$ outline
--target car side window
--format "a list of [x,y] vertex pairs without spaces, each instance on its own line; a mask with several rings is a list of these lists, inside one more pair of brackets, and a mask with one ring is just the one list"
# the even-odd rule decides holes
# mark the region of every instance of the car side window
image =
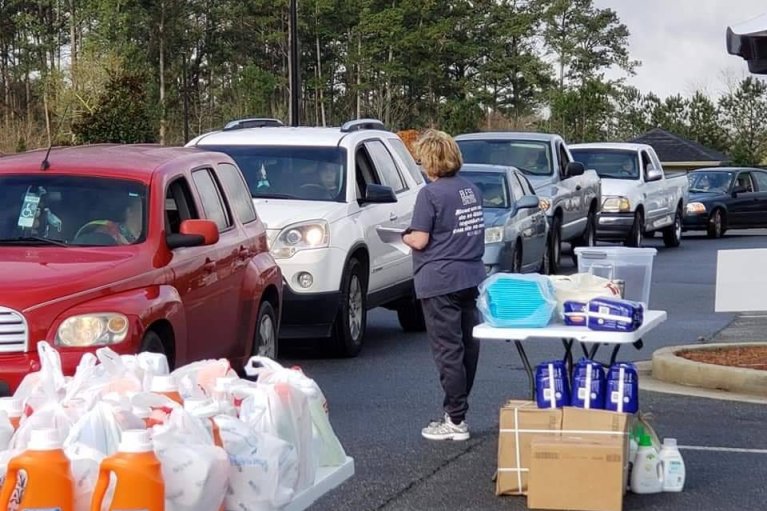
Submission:
[[360,144],[356,150],[355,155],[356,178],[357,190],[357,200],[362,199],[366,193],[367,184],[381,184],[380,178],[376,172],[371,159],[364,145]]
[[256,213],[248,187],[238,168],[231,164],[227,163],[218,164],[217,173],[220,181],[230,201],[231,206],[234,212],[242,224],[246,224],[256,220]]
[[212,175],[210,170],[206,169],[194,171],[192,175],[196,187],[200,195],[203,209],[207,218],[215,222],[221,232],[226,230],[232,226],[232,222],[227,210],[219,187]]
[[197,219],[199,218],[195,202],[192,195],[188,182],[185,178],[181,177],[171,182],[167,188],[165,200],[165,224],[166,234],[176,234],[180,233],[180,226],[182,221],[190,219]]
[[558,151],[559,169],[561,179],[565,179],[567,176],[566,172],[569,161],[569,157],[562,144],[557,142]]
[[767,172],[754,172],[752,175],[756,182],[759,191],[763,192],[767,192]]
[[751,177],[751,173],[747,172],[743,172],[738,175],[737,180],[736,186],[744,188],[746,192],[753,192],[754,189]]
[[648,168],[653,165],[652,159],[650,157],[647,152],[643,150],[641,153],[641,157],[642,171],[646,181],[648,175]]
[[391,187],[395,193],[399,193],[407,189],[404,181],[391,155],[381,140],[368,140],[364,144],[373,162],[373,163],[381,178],[382,184]]
[[525,194],[521,184],[520,183],[517,176],[512,174],[510,181],[511,188],[513,197],[515,201],[520,200]]
[[397,138],[389,138],[388,140],[394,150],[405,164],[406,168],[417,184],[423,183],[424,181],[423,175],[413,157],[401,139]]

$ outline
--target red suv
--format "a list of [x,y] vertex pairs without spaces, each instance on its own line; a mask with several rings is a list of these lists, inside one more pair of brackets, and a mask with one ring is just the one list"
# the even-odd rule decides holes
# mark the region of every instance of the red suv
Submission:
[[195,149],[136,145],[99,145],[38,151],[0,158],[0,385],[6,393],[14,390],[24,375],[39,368],[35,342],[45,339],[59,349],[65,373],[72,374],[83,353],[106,345],[122,355],[146,351],[164,352],[172,365],[208,358],[227,358],[238,364],[256,352],[275,357],[282,295],[282,274],[269,252],[264,226],[257,216],[246,184],[236,164],[227,155]]

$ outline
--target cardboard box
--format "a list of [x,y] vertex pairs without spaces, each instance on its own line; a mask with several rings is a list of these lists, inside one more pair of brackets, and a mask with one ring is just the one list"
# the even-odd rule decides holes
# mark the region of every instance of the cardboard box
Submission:
[[497,472],[496,477],[496,495],[523,495],[527,494],[531,455],[531,444],[535,438],[555,438],[565,434],[615,440],[623,443],[624,449],[622,460],[624,464],[624,480],[627,476],[629,415],[603,410],[587,410],[569,407],[561,409],[539,409],[534,401],[510,401],[500,409],[500,423]]
[[563,409],[539,409],[534,401],[510,401],[501,408],[498,455],[498,467],[496,475],[496,495],[521,495],[526,494],[531,455],[530,450],[532,440],[537,436],[553,436],[561,431]]
[[583,511],[621,511],[625,487],[624,466],[624,442],[620,439],[595,435],[566,435],[561,437],[547,438],[536,438],[531,445],[531,460],[527,506],[532,509],[545,509]]

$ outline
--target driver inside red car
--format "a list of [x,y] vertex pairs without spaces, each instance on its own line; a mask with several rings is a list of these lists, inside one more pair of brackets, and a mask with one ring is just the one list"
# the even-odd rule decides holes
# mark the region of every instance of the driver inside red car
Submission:
[[[142,236],[143,224],[142,201],[139,196],[130,196],[126,202],[123,212],[123,216],[122,221],[118,222],[110,220],[96,220],[89,222],[79,229],[75,237],[75,242],[101,244],[110,244],[127,245],[135,243]],[[111,237],[114,243],[99,242],[98,239],[104,239],[103,236],[107,236]]]

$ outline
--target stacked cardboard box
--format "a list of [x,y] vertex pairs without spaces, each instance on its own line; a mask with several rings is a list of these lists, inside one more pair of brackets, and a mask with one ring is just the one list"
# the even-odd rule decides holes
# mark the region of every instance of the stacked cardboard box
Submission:
[[501,409],[496,494],[501,495],[528,495],[528,507],[535,509],[565,509],[583,511],[621,511],[627,476],[629,415],[601,410],[588,410],[566,407],[562,409],[539,409],[533,401],[510,401]]

